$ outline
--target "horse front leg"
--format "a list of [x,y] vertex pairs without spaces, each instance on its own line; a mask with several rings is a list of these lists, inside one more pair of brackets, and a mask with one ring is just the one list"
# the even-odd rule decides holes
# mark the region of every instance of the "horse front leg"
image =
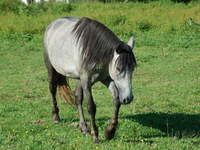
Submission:
[[91,133],[93,137],[93,141],[94,143],[98,143],[99,142],[98,135],[98,128],[95,121],[96,107],[96,106],[93,99],[92,94],[91,87],[91,83],[88,77],[86,76],[81,78],[81,84],[83,89],[84,95],[85,93],[86,98],[88,101],[88,111],[90,115],[91,125]]
[[117,127],[118,123],[118,117],[119,111],[121,104],[118,102],[116,102],[115,105],[114,115],[112,119],[110,124],[109,125],[106,129],[105,131],[105,135],[106,139],[110,140],[111,139],[114,137]]
[[115,108],[114,111],[114,116],[113,116],[111,121],[109,125],[108,126],[105,131],[105,135],[106,139],[110,139],[109,140],[113,138],[115,134],[117,127],[118,123],[118,119],[119,111],[121,105],[119,101],[118,92],[118,91],[114,82],[111,78],[107,78],[106,80],[102,81],[103,84],[107,86],[110,91],[112,95]]

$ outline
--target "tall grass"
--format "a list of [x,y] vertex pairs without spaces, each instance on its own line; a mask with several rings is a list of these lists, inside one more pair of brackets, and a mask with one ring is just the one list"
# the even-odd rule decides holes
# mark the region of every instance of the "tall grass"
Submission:
[[[75,3],[71,4],[59,3],[47,3],[33,4],[29,6],[25,6],[21,3],[17,3],[14,8],[10,7],[8,11],[6,8],[2,9],[3,5],[0,4],[1,11],[0,16],[0,32],[13,33],[19,32],[33,34],[42,34],[46,26],[53,20],[59,17],[70,16],[82,17],[85,16],[95,19],[105,24],[114,31],[117,35],[127,36],[127,34],[147,32],[154,32],[158,33],[167,32],[185,32],[192,29],[186,22],[190,18],[196,22],[200,24],[200,4],[196,3],[191,3],[187,5],[180,3],[174,3],[170,1],[157,1],[149,3],[109,3],[105,4],[101,3]],[[115,8],[119,11],[114,11]]]

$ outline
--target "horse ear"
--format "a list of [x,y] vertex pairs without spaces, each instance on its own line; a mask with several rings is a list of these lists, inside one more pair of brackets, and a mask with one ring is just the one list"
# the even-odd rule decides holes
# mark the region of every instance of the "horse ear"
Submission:
[[123,53],[130,53],[132,48],[130,49],[128,45],[126,43],[122,42],[118,45],[118,46],[116,50],[116,51],[118,54]]
[[132,48],[130,49],[133,49],[135,44],[134,36],[131,36],[127,44]]

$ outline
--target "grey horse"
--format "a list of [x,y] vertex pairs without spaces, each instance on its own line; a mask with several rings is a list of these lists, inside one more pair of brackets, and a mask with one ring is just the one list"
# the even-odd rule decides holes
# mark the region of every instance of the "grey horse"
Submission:
[[[136,65],[136,60],[132,50],[134,46],[134,39],[132,36],[127,44],[122,41],[110,30],[106,26],[99,22],[85,17],[84,18],[66,17],[64,18],[60,18],[52,22],[47,28],[44,37],[44,48],[45,46],[44,57],[45,63],[48,71],[49,83],[49,88],[52,96],[53,106],[52,108],[53,120],[56,123],[60,121],[59,112],[56,99],[56,93],[58,88],[63,97],[69,101],[69,103],[73,103],[73,93],[70,88],[66,78],[73,78],[78,80],[76,89],[74,95],[74,100],[79,112],[80,120],[80,129],[85,134],[91,134],[94,142],[98,142],[98,128],[95,122],[96,106],[94,102],[91,89],[93,84],[99,81],[105,85],[110,91],[112,95],[115,107],[114,111],[114,115],[109,125],[105,131],[105,135],[107,139],[112,139],[114,136],[118,122],[118,115],[121,104],[128,104],[133,100],[134,96],[132,90],[132,74]],[[88,109],[91,119],[91,133],[87,126],[84,116],[82,105],[83,99],[83,94],[86,98],[88,103]]]

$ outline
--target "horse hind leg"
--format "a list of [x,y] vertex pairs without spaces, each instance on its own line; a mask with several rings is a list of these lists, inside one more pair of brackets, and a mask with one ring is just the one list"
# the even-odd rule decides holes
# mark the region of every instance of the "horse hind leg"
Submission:
[[57,74],[55,70],[52,68],[52,69],[48,71],[49,81],[49,88],[52,98],[52,105],[53,103],[52,107],[52,111],[53,121],[54,123],[58,123],[60,120],[59,113],[59,109],[57,103],[56,97],[57,89],[57,77],[56,73]]
[[57,105],[56,95],[57,89],[58,74],[53,67],[50,62],[47,55],[46,54],[45,52],[44,56],[45,64],[47,68],[48,72],[49,85],[49,89],[52,97],[52,113],[53,121],[54,123],[58,123],[60,120],[59,113],[59,109]]
[[62,75],[55,71],[54,67],[52,71],[49,75],[49,80],[50,78],[49,84],[49,88],[52,95],[53,105],[52,109],[53,121],[54,123],[58,123],[60,120],[59,113],[59,109],[57,105],[56,95],[57,91],[58,88],[59,95],[63,97],[66,102],[71,105],[74,105],[74,97],[73,93],[70,88],[69,85],[66,80],[66,77]]

